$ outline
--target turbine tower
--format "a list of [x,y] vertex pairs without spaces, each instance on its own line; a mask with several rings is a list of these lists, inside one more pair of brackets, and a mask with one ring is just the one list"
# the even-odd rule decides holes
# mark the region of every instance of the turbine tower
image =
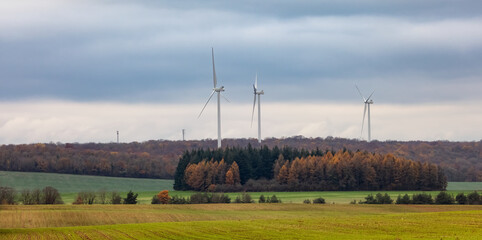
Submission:
[[365,116],[368,109],[368,142],[372,141],[371,140],[371,127],[370,110],[370,105],[373,104],[373,100],[371,98],[374,92],[374,91],[370,94],[368,98],[365,98],[359,89],[357,85],[355,85],[358,91],[364,102],[364,111],[362,123],[361,134],[360,138],[362,138]]
[[254,93],[254,99],[252,117],[251,126],[251,128],[253,123],[254,117],[254,113],[257,99],[258,97],[258,142],[261,143],[261,119],[260,100],[260,95],[264,95],[264,91],[263,90],[259,91],[258,90],[257,82],[258,78],[256,73],[255,82],[253,85]]
[[[220,102],[221,92],[225,91],[224,85],[218,88],[217,85],[217,79],[215,69],[214,55],[214,51],[212,47],[212,54],[213,74],[213,80],[214,86],[213,90],[198,117],[199,118],[203,112],[205,108],[211,99],[215,92],[216,94],[217,92],[217,113],[218,141],[218,148],[221,148],[221,113]],[[229,100],[223,96],[223,98],[225,98],[229,103]]]

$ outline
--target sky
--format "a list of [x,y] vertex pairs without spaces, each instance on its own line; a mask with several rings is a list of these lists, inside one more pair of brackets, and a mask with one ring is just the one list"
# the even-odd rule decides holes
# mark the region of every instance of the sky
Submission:
[[229,138],[256,138],[256,124],[251,127],[253,97],[252,86],[257,72],[260,89],[266,93],[262,97],[262,137],[287,137],[297,135],[309,137],[337,137],[366,139],[366,124],[362,134],[363,101],[355,87],[355,83],[366,97],[374,91],[371,109],[372,138],[379,140],[427,140],[478,141],[482,139],[482,25],[482,2],[477,0],[437,0],[415,1],[409,0],[271,1],[239,1],[69,0],[18,0],[0,2],[0,144],[47,142],[115,142],[117,129],[123,142],[157,139],[180,140],[182,129],[186,129],[186,139],[216,139],[216,99],[212,98],[201,118],[197,117],[212,90],[212,70],[211,47],[214,51],[218,83],[226,88],[225,95],[231,102],[222,100],[222,136]]

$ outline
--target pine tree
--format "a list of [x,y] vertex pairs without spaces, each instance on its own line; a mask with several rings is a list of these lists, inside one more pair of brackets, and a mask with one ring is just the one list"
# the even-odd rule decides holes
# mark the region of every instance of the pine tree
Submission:
[[122,203],[127,204],[137,204],[137,198],[138,194],[137,193],[135,194],[131,191],[129,191],[126,198],[124,198],[124,202]]

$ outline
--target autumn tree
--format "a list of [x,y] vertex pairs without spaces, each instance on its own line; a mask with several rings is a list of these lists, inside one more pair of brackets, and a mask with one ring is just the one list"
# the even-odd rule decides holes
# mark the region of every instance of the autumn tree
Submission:
[[164,190],[162,191],[157,194],[157,198],[158,198],[161,204],[168,204],[170,199],[169,192],[168,190]]
[[239,168],[236,162],[232,162],[231,166],[226,173],[226,184],[231,185],[235,185],[240,183],[240,179]]
[[278,175],[277,176],[277,181],[281,184],[286,184],[288,183],[289,175],[289,171],[288,162],[286,162],[281,168]]
[[225,183],[229,185],[234,185],[234,177],[233,173],[231,169],[229,169],[226,174],[226,181]]

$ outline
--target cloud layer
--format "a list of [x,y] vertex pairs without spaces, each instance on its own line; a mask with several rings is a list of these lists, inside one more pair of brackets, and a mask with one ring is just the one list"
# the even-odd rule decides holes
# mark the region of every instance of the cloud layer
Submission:
[[[186,129],[186,139],[217,139],[215,103],[209,104],[201,117],[196,119],[202,106],[197,104],[129,104],[100,102],[92,103],[84,103],[49,101],[2,103],[0,107],[4,113],[0,118],[0,144],[48,142],[116,142],[116,130],[120,131],[121,142],[144,141],[156,139],[181,140],[181,129]],[[468,103],[463,105],[454,104],[400,105],[372,104],[372,138],[380,140],[439,140],[478,141],[482,135],[482,128],[475,128],[482,120],[482,113],[474,111],[480,107],[480,102],[475,104]],[[267,103],[262,105],[262,137],[286,137],[298,135],[309,137],[323,137],[332,136],[348,138],[360,138],[363,112],[363,104],[332,104],[328,103],[308,104]],[[250,124],[252,104],[232,104],[222,103],[222,138],[257,138],[256,116],[252,129]],[[366,139],[366,126],[362,138]]]
[[120,130],[123,141],[141,141],[149,139],[179,139],[181,128],[187,128],[190,139],[216,138],[214,110],[210,107],[199,121],[194,118],[212,89],[211,47],[214,47],[218,82],[226,87],[226,94],[233,103],[223,110],[224,137],[255,137],[257,130],[249,128],[254,75],[258,72],[260,89],[265,90],[263,111],[265,128],[263,135],[276,137],[297,135],[359,138],[363,106],[354,86],[356,82],[366,96],[375,89],[373,115],[373,137],[377,139],[420,140],[478,140],[482,137],[479,128],[481,111],[477,104],[482,102],[482,27],[482,2],[475,0],[429,0],[421,2],[412,0],[272,1],[164,1],[142,0],[137,1],[51,0],[0,1],[0,143],[45,142],[107,142],[114,139],[116,130]]
[[[270,90],[272,101],[330,100],[348,102],[358,100],[353,87],[354,81],[368,89],[377,89],[377,99],[386,103],[411,103],[482,99],[476,90],[482,89],[480,78],[482,71],[482,14],[474,9],[482,7],[480,1],[389,1],[304,1],[294,3],[290,1],[271,1],[240,3],[226,3],[222,1],[205,1],[201,4],[196,1],[60,1],[56,0],[38,1],[21,0],[0,2],[0,44],[2,51],[0,58],[0,99],[11,100],[50,98],[84,101],[163,102],[196,102],[205,96],[211,85],[211,70],[210,47],[214,45],[217,62],[218,77],[235,101],[248,102],[246,95],[258,70],[263,87]],[[184,98],[178,99],[176,94],[182,94]]]

